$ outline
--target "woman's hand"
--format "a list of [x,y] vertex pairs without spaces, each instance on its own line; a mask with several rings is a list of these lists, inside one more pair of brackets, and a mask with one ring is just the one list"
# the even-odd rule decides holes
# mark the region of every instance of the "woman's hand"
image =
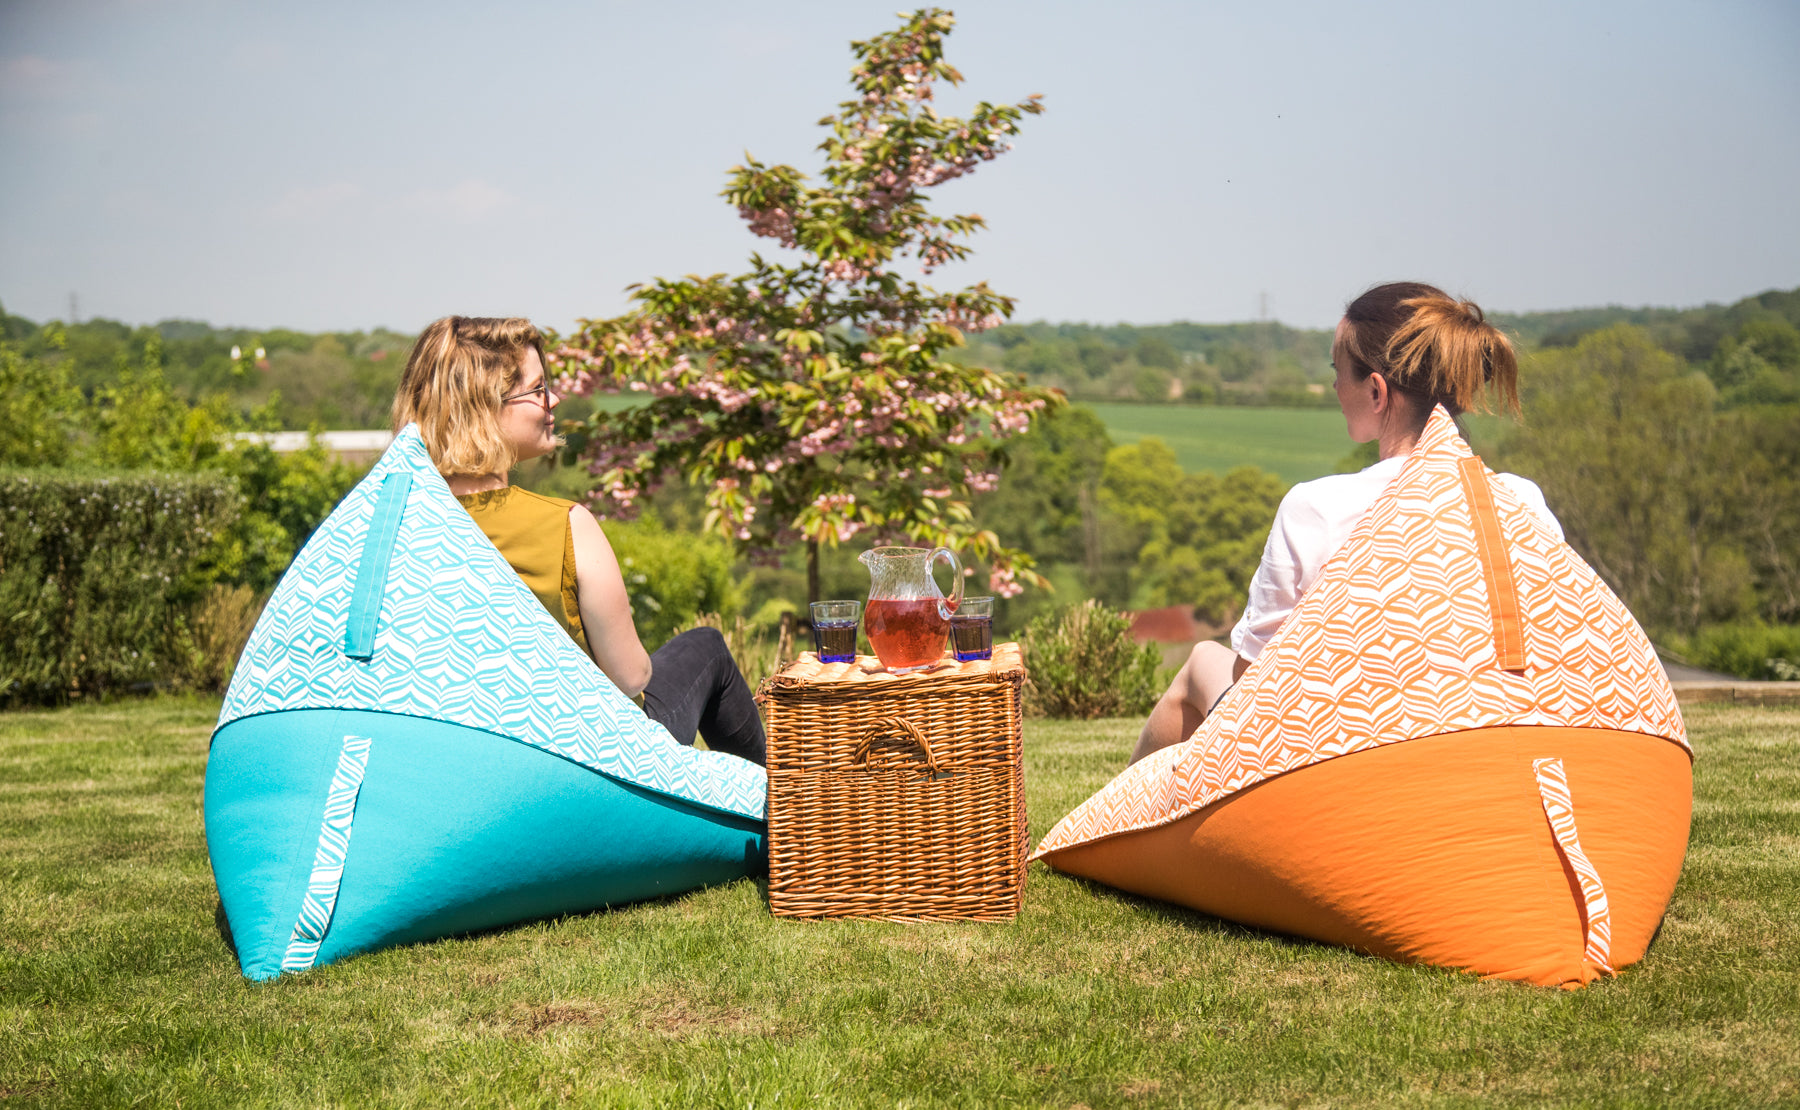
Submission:
[[632,619],[630,601],[614,551],[593,514],[580,504],[570,508],[570,526],[576,566],[577,601],[590,651],[597,665],[627,697],[637,697],[651,678],[651,661],[637,634]]

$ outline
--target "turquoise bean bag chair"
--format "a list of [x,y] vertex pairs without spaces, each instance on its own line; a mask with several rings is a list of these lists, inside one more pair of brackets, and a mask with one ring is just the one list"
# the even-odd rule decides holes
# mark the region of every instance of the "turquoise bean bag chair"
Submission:
[[271,597],[239,661],[212,740],[205,781],[205,829],[213,871],[243,974],[258,981],[380,948],[679,892],[760,871],[765,855],[766,772],[736,757],[684,747],[619,691],[538,602],[451,494],[410,426],[310,539]]

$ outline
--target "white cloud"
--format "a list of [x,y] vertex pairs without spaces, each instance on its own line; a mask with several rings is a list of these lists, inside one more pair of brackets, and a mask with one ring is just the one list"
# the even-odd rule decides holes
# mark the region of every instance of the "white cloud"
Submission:
[[793,34],[772,27],[766,23],[736,22],[721,30],[720,40],[729,42],[731,51],[740,57],[766,57],[788,53],[800,45],[799,39]]
[[268,210],[269,214],[281,220],[304,219],[337,213],[362,196],[362,189],[351,182],[334,182],[313,186],[298,186],[283,194]]
[[111,86],[106,76],[96,76],[93,66],[85,61],[63,61],[36,55],[19,55],[0,59],[0,125],[10,131],[60,141],[71,137],[90,140],[104,129],[108,116],[92,107]]
[[102,209],[112,216],[131,221],[148,221],[166,217],[166,212],[148,190],[127,187],[110,190],[102,197]]
[[265,75],[274,70],[286,68],[289,58],[288,51],[282,44],[271,39],[254,39],[239,42],[230,47],[225,56],[226,65],[235,72],[254,75]]
[[59,97],[71,90],[74,67],[68,63],[33,55],[22,55],[0,59],[0,91],[9,97],[49,99]]
[[514,204],[515,198],[504,190],[488,182],[471,179],[443,189],[418,191],[408,198],[408,206],[435,216],[467,221],[477,220]]
[[402,196],[369,189],[347,180],[293,185],[264,209],[265,215],[282,222],[340,220],[357,214],[386,219],[420,215],[432,221],[477,222],[515,205],[516,197],[494,184],[477,179],[471,179],[441,188],[416,190]]

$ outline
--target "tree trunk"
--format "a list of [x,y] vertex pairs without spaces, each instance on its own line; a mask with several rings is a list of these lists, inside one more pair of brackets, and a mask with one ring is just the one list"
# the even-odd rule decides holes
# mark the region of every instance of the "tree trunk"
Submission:
[[807,542],[807,589],[809,603],[821,601],[819,556],[819,540],[810,538]]

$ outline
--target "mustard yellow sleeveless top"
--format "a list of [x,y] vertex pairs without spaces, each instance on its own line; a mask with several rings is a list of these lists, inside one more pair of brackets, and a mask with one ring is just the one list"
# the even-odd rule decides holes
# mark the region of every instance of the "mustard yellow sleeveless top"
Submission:
[[500,489],[459,496],[458,500],[547,611],[557,620],[585,653],[590,653],[577,602],[575,561],[569,515],[574,503],[511,486]]

